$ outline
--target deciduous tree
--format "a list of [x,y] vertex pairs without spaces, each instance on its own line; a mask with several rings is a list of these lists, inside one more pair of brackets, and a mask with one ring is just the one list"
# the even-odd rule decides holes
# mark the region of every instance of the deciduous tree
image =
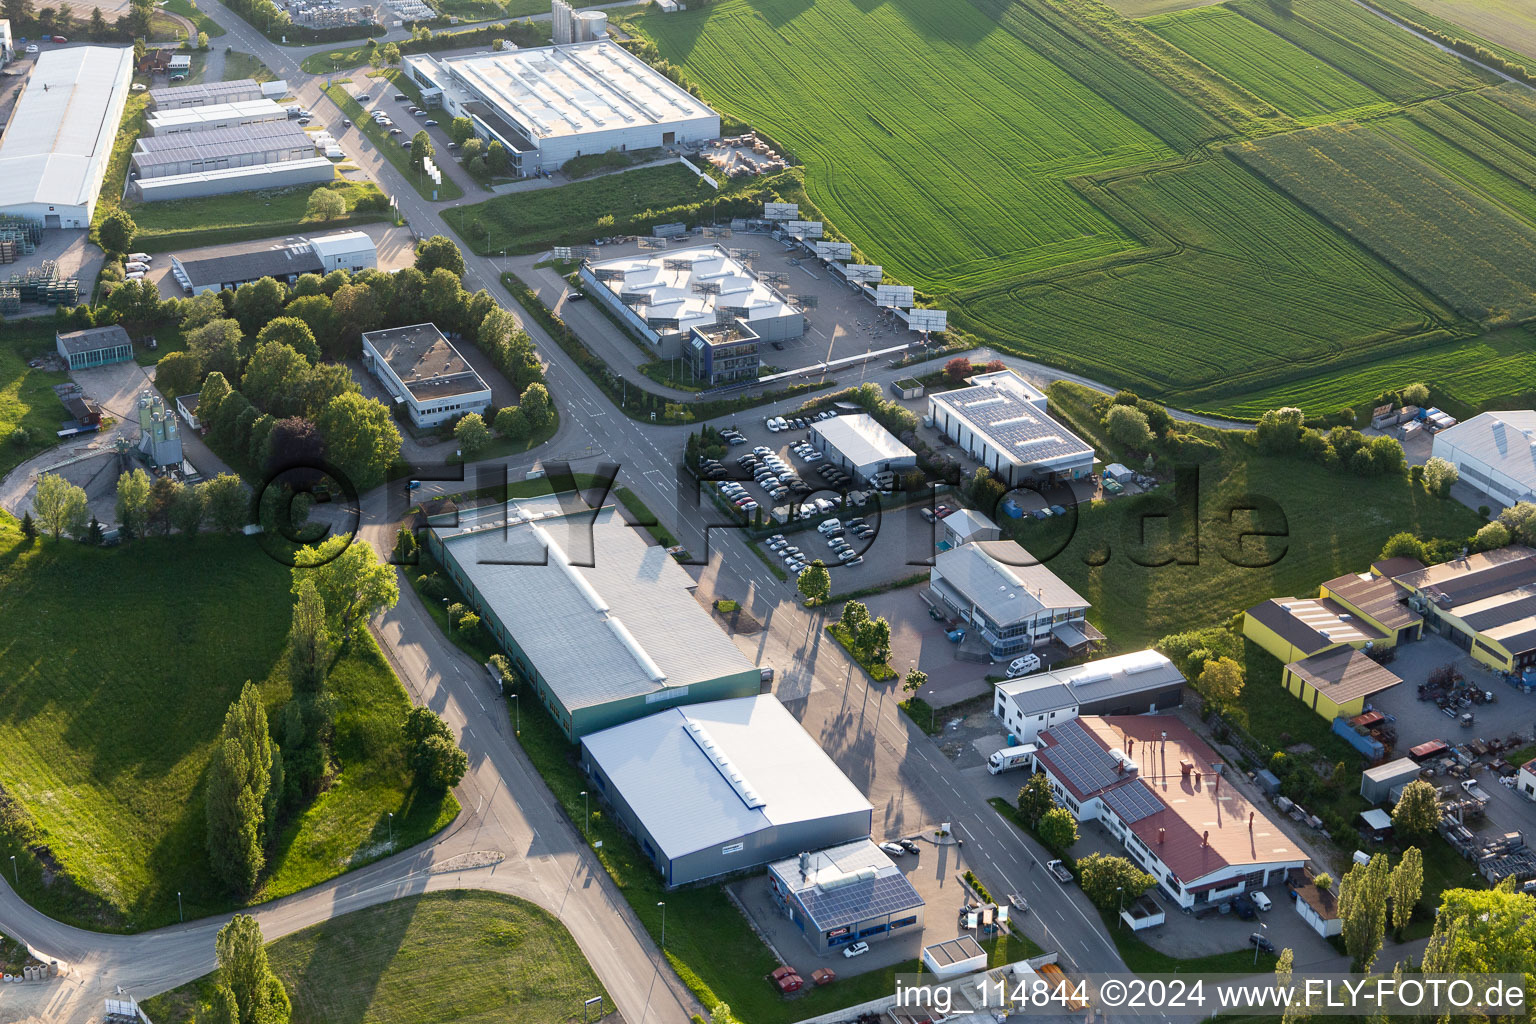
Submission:
[[88,516],[88,502],[86,493],[82,488],[69,482],[66,478],[54,473],[45,473],[39,477],[32,506],[45,531],[57,539],[65,535],[78,536],[84,532]]
[[388,470],[399,457],[402,441],[388,409],[376,400],[350,392],[333,399],[323,412],[317,424],[325,442],[330,458],[361,492],[382,483]]
[[148,474],[140,467],[119,476],[116,499],[116,518],[123,536],[129,538],[143,536],[147,525],[151,485]]
[[1147,416],[1139,409],[1131,406],[1115,405],[1110,408],[1106,418],[1107,429],[1112,439],[1125,446],[1140,451],[1146,451],[1154,438]]
[[224,533],[238,533],[250,519],[249,498],[245,485],[238,476],[230,473],[222,473],[198,485],[203,494],[209,522],[215,530]]
[[496,416],[495,425],[497,432],[503,436],[516,441],[522,441],[527,439],[530,433],[530,427],[525,413],[517,406],[502,408]]
[[1133,902],[1156,884],[1156,879],[1122,856],[1107,856],[1094,851],[1077,861],[1081,889],[1095,905],[1102,909],[1110,910]]
[[1436,788],[1432,783],[1421,779],[1415,779],[1406,784],[1392,812],[1392,821],[1395,832],[1406,839],[1412,839],[1427,836],[1433,833],[1439,825],[1440,817]]
[[312,329],[307,322],[295,316],[284,315],[273,319],[261,327],[256,337],[257,344],[272,343],[279,343],[287,345],[298,352],[311,362],[320,360],[321,352]]
[[546,387],[540,383],[532,383],[527,386],[520,396],[519,405],[527,418],[531,429],[535,431],[543,429],[548,423],[552,415],[552,408],[549,393]]
[[1391,901],[1391,922],[1394,932],[1400,934],[1410,922],[1415,907],[1422,893],[1423,877],[1423,854],[1417,846],[1410,846],[1405,850],[1399,863],[1392,870],[1387,884]]
[[425,275],[429,275],[437,268],[446,268],[462,279],[465,267],[463,257],[457,245],[449,238],[438,234],[419,242],[415,251],[415,268]]
[[311,368],[309,359],[292,347],[284,343],[269,341],[257,345],[242,377],[240,390],[254,405],[279,417],[296,415],[304,411],[304,391]]
[[487,427],[482,416],[478,413],[471,412],[460,418],[454,429],[454,436],[465,459],[470,459],[484,449],[491,439],[490,431]]
[[818,605],[829,598],[831,590],[830,574],[821,559],[817,559],[801,571],[797,579],[797,588],[807,605]]
[[1047,776],[1043,773],[1034,773],[1019,790],[1017,801],[1018,810],[1025,821],[1030,827],[1036,827],[1045,814],[1056,806]]
[[137,226],[129,213],[120,207],[114,207],[105,216],[97,227],[98,240],[102,248],[109,253],[122,254],[129,252],[134,238],[137,232]]
[[184,534],[194,534],[200,531],[206,514],[203,494],[196,487],[178,481],[172,491],[168,512],[169,524],[178,532]]
[[235,291],[232,312],[246,334],[254,334],[269,321],[281,315],[287,299],[287,287],[270,276],[242,285]]
[[1054,852],[1062,854],[1076,842],[1078,837],[1077,824],[1070,811],[1064,808],[1056,807],[1046,812],[1040,819],[1036,827],[1041,842]]
[[293,570],[293,592],[297,597],[299,585],[307,579],[312,581],[324,604],[328,629],[334,637],[344,638],[373,615],[394,606],[400,596],[394,570],[388,565],[380,562],[371,544],[350,543],[350,537],[335,534],[317,546],[306,546],[297,553]]
[[1426,490],[1439,497],[1447,497],[1452,487],[1459,479],[1459,470],[1454,464],[1438,456],[1433,456],[1424,464],[1423,479]]
[[334,648],[328,630],[325,605],[312,579],[305,577],[294,586],[294,600],[289,638],[290,681],[295,691],[312,693],[320,691],[328,672]]
[[418,706],[409,711],[403,728],[407,750],[407,762],[420,786],[443,792],[457,784],[467,769],[467,758],[455,742],[447,723],[431,709]]
[[[239,321],[221,317],[185,333],[187,349],[197,361],[200,371],[206,380],[206,376],[217,371],[230,383],[239,379],[240,358],[239,350],[242,334]],[[204,413],[200,401],[199,412],[200,421],[215,412]]]
[[1222,657],[1206,663],[1200,674],[1197,687],[1202,696],[1222,708],[1231,708],[1241,696],[1244,684],[1244,670],[1241,664],[1229,657]]
[[1386,855],[1377,854],[1366,864],[1356,864],[1345,877],[1340,889],[1338,911],[1342,924],[1342,937],[1346,950],[1352,959],[1352,971],[1365,972],[1370,970],[1381,947],[1386,923],[1389,873]]

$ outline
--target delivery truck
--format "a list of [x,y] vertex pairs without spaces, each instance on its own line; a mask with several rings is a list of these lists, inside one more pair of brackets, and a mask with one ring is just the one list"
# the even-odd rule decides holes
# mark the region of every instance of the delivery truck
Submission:
[[1032,743],[1020,746],[1014,746],[1002,749],[992,754],[988,761],[988,769],[991,774],[998,774],[1019,767],[1025,766],[1030,763],[1037,748]]

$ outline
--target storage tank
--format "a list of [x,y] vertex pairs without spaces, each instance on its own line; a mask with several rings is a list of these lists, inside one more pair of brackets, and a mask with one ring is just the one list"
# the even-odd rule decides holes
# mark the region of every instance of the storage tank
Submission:
[[607,14],[602,11],[581,11],[575,14],[575,41],[580,42],[592,41],[607,38]]

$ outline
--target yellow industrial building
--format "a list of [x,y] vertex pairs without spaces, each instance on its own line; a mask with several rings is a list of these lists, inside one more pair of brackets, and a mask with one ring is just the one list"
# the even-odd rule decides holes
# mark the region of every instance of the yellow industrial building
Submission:
[[1536,664],[1536,549],[1517,545],[1467,556],[1393,577],[1393,583],[1405,593],[1409,607],[1421,613],[1432,628],[1471,654],[1475,660],[1499,672],[1521,672]]

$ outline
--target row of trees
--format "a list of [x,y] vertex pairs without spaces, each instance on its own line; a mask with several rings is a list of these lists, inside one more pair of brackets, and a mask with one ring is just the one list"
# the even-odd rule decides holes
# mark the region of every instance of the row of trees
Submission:
[[1381,948],[1387,925],[1400,934],[1410,921],[1413,910],[1422,893],[1423,875],[1423,857],[1418,847],[1408,847],[1396,867],[1390,867],[1386,854],[1376,854],[1365,864],[1355,864],[1344,878],[1340,887],[1337,910],[1342,924],[1341,935],[1346,951],[1352,958],[1352,971],[1369,972]]
[[1286,407],[1265,412],[1246,438],[1265,454],[1280,456],[1300,455],[1331,469],[1346,470],[1358,476],[1379,476],[1402,474],[1406,461],[1401,444],[1395,439],[1384,436],[1367,437],[1351,426],[1343,425],[1334,426],[1325,433],[1316,428],[1305,426],[1303,412],[1298,408]]
[[1059,854],[1064,854],[1078,839],[1076,820],[1066,808],[1057,806],[1047,778],[1042,772],[1031,775],[1019,792],[1017,799],[1018,810],[1025,824],[1046,847]]
[[[174,530],[185,534],[196,533],[206,525],[221,533],[238,533],[249,520],[249,498],[244,484],[232,474],[223,474],[193,486],[164,476],[152,480],[144,470],[136,469],[119,477],[115,512],[124,538],[154,535],[167,536]],[[31,538],[40,524],[43,531],[56,539],[68,536],[92,544],[101,543],[105,531],[89,509],[87,492],[57,473],[40,475],[31,509],[23,518],[23,532]]]
[[882,617],[871,618],[865,605],[858,601],[848,601],[844,606],[838,623],[855,655],[859,660],[882,665],[890,656],[891,631],[889,621]]

